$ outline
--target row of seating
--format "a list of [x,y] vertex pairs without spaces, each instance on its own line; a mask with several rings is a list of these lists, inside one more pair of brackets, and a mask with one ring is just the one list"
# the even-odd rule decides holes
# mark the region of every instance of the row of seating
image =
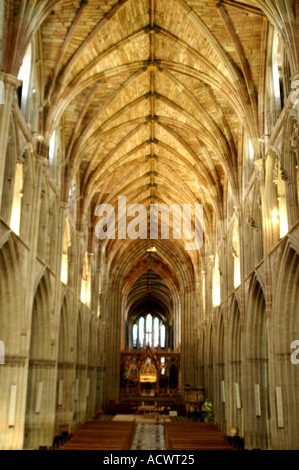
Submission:
[[167,449],[168,450],[233,450],[233,447],[225,440],[221,431],[212,423],[201,423],[183,422],[178,425],[178,423],[168,422],[164,424],[165,434],[165,441]]
[[81,425],[74,433],[72,438],[59,447],[59,450],[129,450],[131,445],[135,430],[135,422],[105,421],[96,421],[88,421]]

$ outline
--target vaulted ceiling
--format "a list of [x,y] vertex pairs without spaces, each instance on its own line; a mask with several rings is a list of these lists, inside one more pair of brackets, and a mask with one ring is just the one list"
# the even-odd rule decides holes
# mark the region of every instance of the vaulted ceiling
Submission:
[[[93,213],[96,206],[102,203],[116,204],[118,196],[127,196],[127,205],[139,203],[148,207],[152,203],[203,204],[205,238],[211,236],[215,229],[215,220],[225,220],[227,188],[229,184],[237,202],[240,195],[240,149],[242,145],[242,129],[245,129],[257,152],[259,132],[258,93],[264,77],[266,39],[269,26],[265,13],[280,28],[279,20],[285,16],[275,8],[274,2],[221,0],[217,2],[213,0],[52,0],[46,4],[37,1],[31,12],[26,5],[26,14],[32,27],[34,13],[36,20],[35,29],[39,31],[43,90],[43,116],[45,141],[49,142],[52,133],[62,118],[65,144],[65,160],[62,196],[66,201],[73,181],[80,175],[80,225],[91,208]],[[175,274],[192,260],[193,268],[199,269],[199,253],[184,252],[183,241],[163,242],[157,240],[158,253],[146,253],[151,240],[140,240],[137,251],[128,249],[132,240],[115,240],[106,243],[112,265],[123,261],[124,253],[127,258],[127,267],[141,264],[145,258],[152,269],[159,256],[170,263],[169,270]],[[29,41],[29,34],[25,26],[13,40],[17,41],[23,31],[25,40]],[[16,12],[19,4],[19,17],[24,2],[14,1]],[[6,56],[6,63],[12,60],[11,70],[19,62]]]
[[127,196],[127,204],[140,203],[148,206],[152,203],[204,204],[205,230],[211,233],[214,212],[220,220],[224,218],[223,198],[228,182],[238,195],[238,148],[241,136],[240,126],[244,126],[253,142],[257,142],[257,92],[260,74],[261,45],[265,22],[261,11],[251,2],[222,2],[186,0],[140,0],[106,1],[90,0],[86,1],[60,2],[41,26],[41,40],[46,111],[45,127],[49,137],[59,121],[63,116],[66,143],[65,198],[78,169],[81,177],[81,213],[85,214],[89,206],[95,207],[100,203],[116,203],[118,196]]
[[133,285],[127,298],[127,305],[126,305],[129,321],[134,322],[138,316],[152,312],[159,314],[164,321],[169,321],[172,312],[173,304],[172,294],[164,280],[150,269],[146,273],[139,277],[139,278]]

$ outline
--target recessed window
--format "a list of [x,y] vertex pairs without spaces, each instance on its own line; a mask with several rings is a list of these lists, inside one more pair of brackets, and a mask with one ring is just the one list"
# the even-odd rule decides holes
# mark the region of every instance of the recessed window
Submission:
[[154,329],[153,327],[154,335],[154,341],[153,345],[156,349],[158,347],[159,343],[159,319],[156,317],[154,320]]
[[49,144],[49,154],[48,152],[49,162],[50,166],[52,166],[54,162],[55,157],[56,143],[56,132],[55,129],[51,137]]
[[144,330],[145,324],[144,317],[141,317],[139,321],[139,344],[142,349],[144,346],[144,339],[145,335],[144,334]]
[[14,191],[13,204],[12,208],[10,226],[13,231],[18,235],[20,234],[20,228],[21,212],[23,192],[23,163],[17,163],[16,173],[14,187]]
[[68,282],[68,248],[71,244],[70,237],[70,231],[69,222],[67,218],[66,217],[65,225],[63,241],[62,266],[61,264],[61,281],[65,284],[69,283]]
[[166,338],[166,328],[164,324],[159,317],[151,315],[150,313],[145,316],[142,316],[133,324],[131,333],[132,335],[132,344],[133,348],[138,348],[136,347],[144,348],[148,345],[155,348],[165,348]]
[[217,306],[220,305],[220,279],[219,264],[219,260],[218,255],[216,252],[214,269],[213,278],[213,306]]
[[28,99],[29,95],[29,89],[31,72],[32,58],[32,48],[31,44],[30,44],[25,54],[22,65],[19,72],[18,77],[22,84],[21,95],[21,101],[20,106],[23,113],[25,113]]
[[243,164],[244,168],[244,183],[245,187],[249,182],[254,170],[254,158],[255,160],[254,148],[252,142],[249,138],[247,134],[245,132],[244,141],[244,151],[243,149],[244,160]]
[[160,330],[160,346],[161,348],[165,348],[166,332],[165,326],[166,325],[162,324]]
[[90,284],[90,265],[88,255],[89,254],[85,253],[83,269],[82,273],[81,286],[81,302],[87,305],[88,307],[90,304],[90,297],[91,293]]
[[239,238],[238,225],[237,218],[234,223],[233,234],[232,241],[233,247],[234,267],[234,287],[237,288],[240,284],[240,249]]
[[136,348],[137,347],[138,335],[138,328],[137,324],[134,324],[133,327],[132,331],[133,339],[133,348]]
[[146,345],[149,344],[149,346],[152,346],[152,334],[153,322],[152,317],[149,313],[146,318]]

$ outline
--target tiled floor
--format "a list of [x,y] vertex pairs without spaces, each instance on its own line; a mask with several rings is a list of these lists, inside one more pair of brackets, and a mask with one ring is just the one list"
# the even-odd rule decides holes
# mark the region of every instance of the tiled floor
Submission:
[[136,429],[131,448],[131,450],[165,450],[164,429],[164,424],[137,424]]

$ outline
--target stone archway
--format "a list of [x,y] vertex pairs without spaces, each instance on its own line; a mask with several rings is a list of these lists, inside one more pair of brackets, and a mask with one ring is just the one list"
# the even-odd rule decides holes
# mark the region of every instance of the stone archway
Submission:
[[84,308],[82,305],[77,318],[77,329],[76,352],[75,374],[74,391],[74,414],[73,421],[76,426],[84,422],[86,418],[86,392],[87,378],[88,356],[87,346],[88,336],[88,328],[87,328],[84,316]]
[[213,394],[215,405],[215,421],[218,426],[223,430],[225,429],[226,423],[225,387],[226,379],[225,361],[224,338],[225,333],[223,315],[221,310],[219,310],[219,316],[217,328],[217,336],[216,343],[217,347],[215,353],[215,381],[214,379],[215,387],[214,396]]
[[268,323],[266,317],[266,304],[263,289],[258,279],[255,275],[251,281],[248,295],[246,323],[245,329],[246,343],[246,362],[245,366],[247,383],[246,388],[246,409],[247,433],[245,433],[245,442],[246,448],[267,449],[271,448],[269,394],[268,334]]
[[[271,410],[273,417],[271,425],[273,444],[273,448],[278,449],[296,449],[298,420],[299,399],[297,391],[299,388],[299,382],[298,365],[292,362],[292,354],[294,350],[292,346],[293,341],[299,339],[298,317],[299,315],[299,255],[293,248],[292,242],[288,239],[281,257],[281,261],[277,275],[274,303],[274,313],[272,321],[273,337],[273,351],[275,359],[271,372],[271,387],[272,402],[273,406]],[[288,315],[286,320],[286,311]]]
[[93,318],[91,318],[89,326],[88,351],[88,362],[87,379],[86,402],[86,415],[88,419],[93,418],[95,413],[96,397],[96,392],[97,372],[96,368],[97,362],[97,353],[96,355],[97,347],[97,338],[96,331],[97,333],[96,324]]
[[[0,339],[4,344],[5,353],[4,358],[4,363],[0,367],[0,381],[1,385],[0,394],[0,449],[21,449],[23,445],[24,433],[24,412],[26,400],[26,387],[24,387],[27,376],[26,363],[27,359],[25,329],[25,313],[20,301],[22,298],[22,287],[18,262],[18,258],[13,238],[8,236],[0,250],[0,312]],[[15,339],[20,337],[20,343]]]
[[240,312],[238,302],[235,295],[232,300],[228,320],[228,336],[227,359],[228,394],[227,409],[227,431],[231,427],[237,428],[239,436],[243,437],[243,414],[242,391],[243,387],[242,368],[242,356],[241,345],[242,341],[241,334],[241,327]]
[[52,340],[53,308],[50,281],[47,271],[40,280],[35,292],[32,309],[31,335],[29,359],[29,367],[27,389],[27,399],[25,425],[25,432],[24,449],[35,449],[41,446],[48,446],[52,445],[55,418],[56,372],[56,361],[53,349],[54,344]]
[[55,432],[59,434],[59,427],[62,425],[66,425],[71,426],[73,421],[73,387],[75,372],[75,365],[74,358],[75,354],[74,347],[74,337],[73,324],[70,317],[70,300],[66,293],[62,303],[60,315],[59,336],[57,375],[57,388],[56,411]]

